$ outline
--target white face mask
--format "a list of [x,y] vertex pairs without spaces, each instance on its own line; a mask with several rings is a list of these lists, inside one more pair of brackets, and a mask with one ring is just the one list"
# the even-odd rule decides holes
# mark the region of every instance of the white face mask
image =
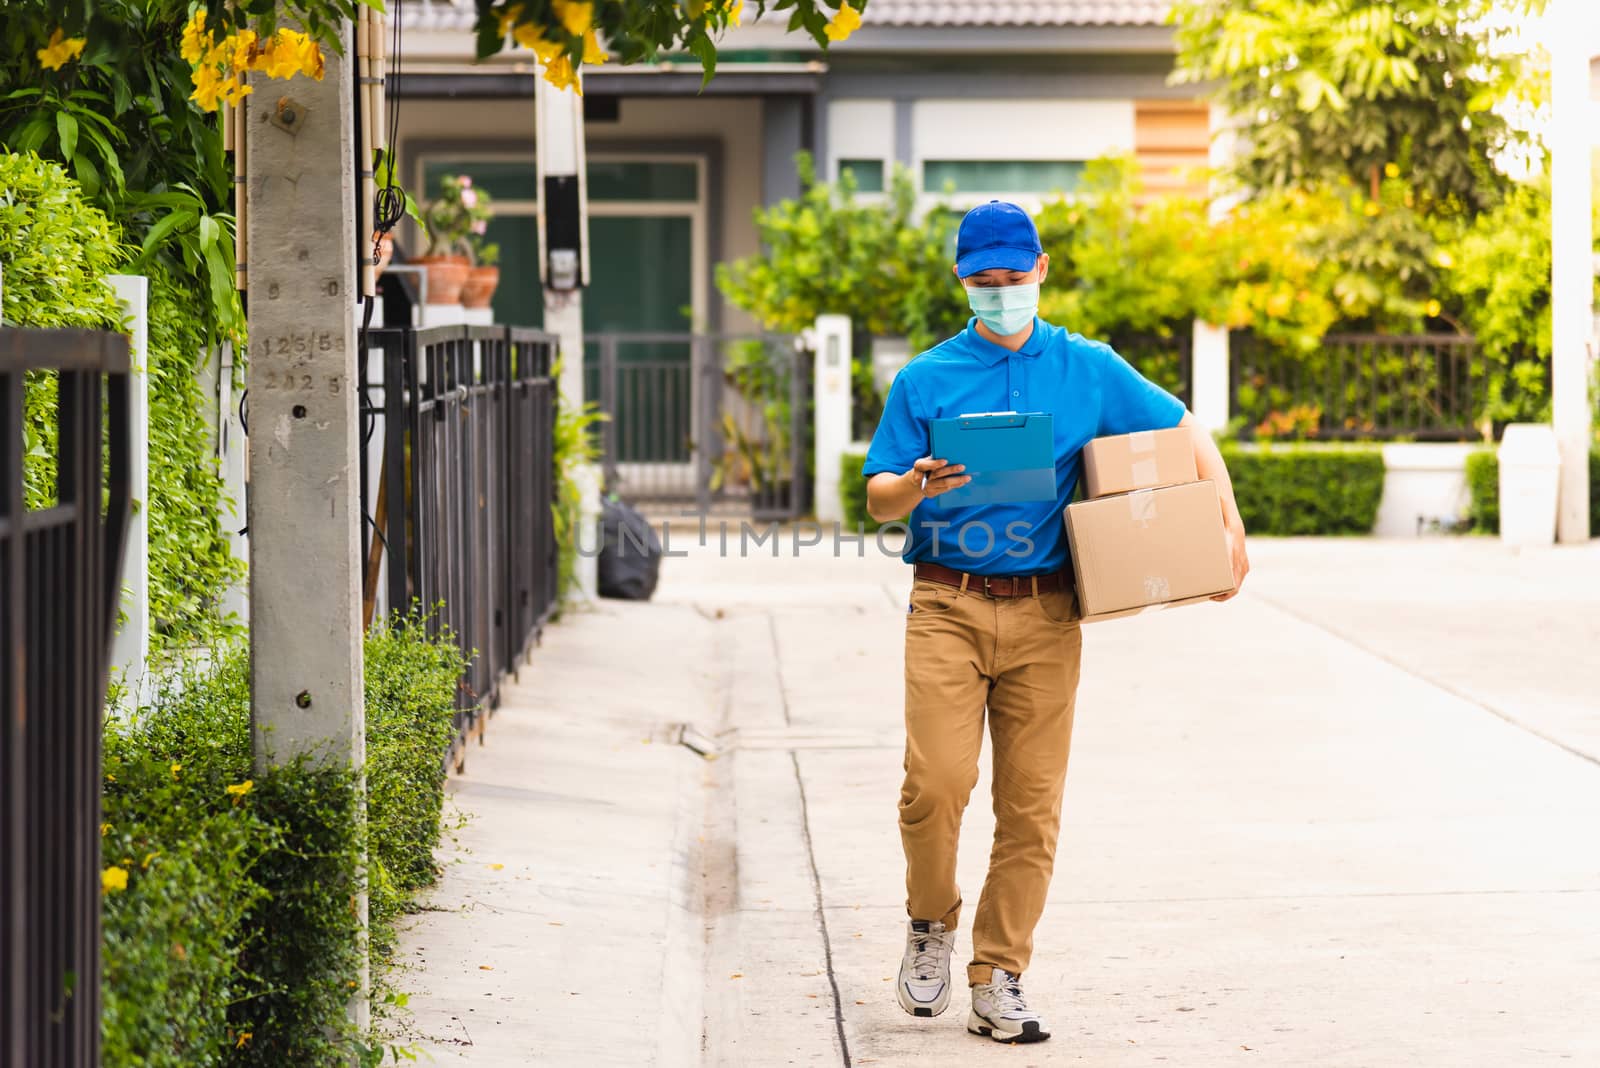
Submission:
[[978,319],[998,335],[1005,336],[1016,334],[1032,322],[1037,313],[1040,296],[1040,283],[1033,282],[1008,286],[974,286],[967,289],[970,307]]

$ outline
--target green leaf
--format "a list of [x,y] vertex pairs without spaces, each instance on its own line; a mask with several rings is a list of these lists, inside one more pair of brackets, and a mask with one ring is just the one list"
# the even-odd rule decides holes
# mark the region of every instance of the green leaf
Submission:
[[198,235],[200,248],[209,258],[217,245],[220,228],[216,220],[211,215],[200,215],[198,222]]
[[76,119],[65,111],[56,112],[56,126],[63,159],[72,160],[76,154],[78,139],[78,123]]
[[193,224],[196,215],[192,209],[174,211],[159,219],[146,233],[136,265],[142,266],[154,252],[158,250],[168,237],[176,230]]

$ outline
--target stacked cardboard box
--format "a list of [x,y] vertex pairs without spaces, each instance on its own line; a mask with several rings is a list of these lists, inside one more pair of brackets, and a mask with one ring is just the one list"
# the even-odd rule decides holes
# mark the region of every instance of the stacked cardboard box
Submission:
[[1197,479],[1191,431],[1186,427],[1094,439],[1083,449],[1087,500],[1069,505],[1064,516],[1076,574],[1080,607],[1085,623],[1202,601],[1233,589],[1232,570],[1220,504],[1213,481]]

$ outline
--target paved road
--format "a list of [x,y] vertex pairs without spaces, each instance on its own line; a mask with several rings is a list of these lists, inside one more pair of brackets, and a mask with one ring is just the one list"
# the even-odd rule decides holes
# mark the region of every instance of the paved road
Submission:
[[[469,821],[435,902],[406,940],[417,1025],[438,1057],[478,1064],[1130,1065],[1505,1066],[1600,1062],[1600,547],[1514,556],[1490,540],[1258,542],[1249,593],[1237,600],[1090,627],[1056,876],[1025,985],[1056,1031],[1044,1046],[1009,1050],[964,1033],[965,1002],[933,1022],[905,1017],[891,997],[903,930],[903,878],[894,810],[902,759],[900,657],[907,576],[896,559],[832,557],[827,549],[722,557],[713,546],[670,561],[656,603],[601,606],[556,628],[454,792]],[[971,901],[981,883],[992,828],[986,772],[967,815],[959,875]],[[708,763],[672,741],[685,721],[718,743],[722,755]],[[471,1046],[448,1030],[465,1019]]]

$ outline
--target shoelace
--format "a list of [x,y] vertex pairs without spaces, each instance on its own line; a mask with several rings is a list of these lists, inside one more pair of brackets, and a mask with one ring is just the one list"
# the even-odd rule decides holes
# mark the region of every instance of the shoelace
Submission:
[[931,980],[939,977],[940,952],[951,952],[950,932],[933,932],[915,934],[913,943],[915,948],[912,964],[913,976],[919,980]]
[[993,985],[994,997],[999,1016],[1004,1016],[1014,1013],[1032,1015],[1026,1004],[1020,985],[1015,979],[1002,983]]

